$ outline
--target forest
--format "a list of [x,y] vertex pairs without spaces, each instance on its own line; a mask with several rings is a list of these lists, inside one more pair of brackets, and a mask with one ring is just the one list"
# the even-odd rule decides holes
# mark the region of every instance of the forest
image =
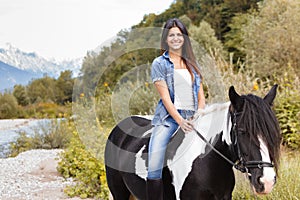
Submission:
[[[129,29],[121,30],[118,35],[109,46],[103,46],[99,52],[88,52],[84,59],[79,77],[73,78],[71,71],[62,72],[59,78],[55,79],[47,76],[33,81],[26,86],[16,85],[13,91],[0,94],[0,119],[29,117],[44,118],[58,118],[63,117],[71,119],[68,124],[71,133],[70,145],[66,149],[59,167],[60,172],[66,177],[74,176],[83,183],[67,191],[70,196],[93,197],[107,199],[108,193],[104,174],[103,159],[103,150],[107,136],[113,126],[126,116],[138,114],[147,115],[153,114],[155,106],[158,100],[158,95],[154,89],[149,76],[152,60],[160,54],[160,39],[161,29],[165,21],[170,18],[179,18],[187,25],[197,59],[201,67],[206,98],[209,103],[228,101],[228,89],[232,84],[240,94],[252,93],[262,97],[275,84],[280,85],[274,105],[274,109],[282,132],[283,155],[291,155],[291,152],[298,152],[300,148],[300,48],[300,5],[298,0],[177,0],[172,3],[170,7],[160,14],[146,14],[140,22]],[[299,188],[295,187],[290,191],[280,190],[271,195],[270,199],[279,199],[288,195],[295,195],[290,199],[299,198]],[[235,192],[235,199],[256,199],[247,190],[242,192]],[[296,171],[299,171],[299,158],[292,156],[291,162]],[[283,175],[284,181],[293,182],[293,174]],[[285,156],[282,163],[287,163],[289,156]]]

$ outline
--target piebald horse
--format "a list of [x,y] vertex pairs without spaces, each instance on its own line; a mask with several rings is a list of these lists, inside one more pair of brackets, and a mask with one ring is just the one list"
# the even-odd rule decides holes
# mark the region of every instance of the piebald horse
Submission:
[[[163,173],[164,199],[169,200],[177,199],[186,200],[223,200],[231,199],[235,183],[234,169],[246,173],[255,193],[260,194],[270,193],[276,182],[280,148],[281,136],[278,122],[272,109],[272,105],[276,95],[277,85],[274,85],[264,99],[252,94],[244,95],[239,95],[232,85],[229,90],[229,102],[220,104],[213,104],[196,113],[193,120],[194,131],[185,133],[180,129],[174,134],[167,148]],[[149,140],[152,128],[151,119],[140,116],[132,116],[123,120],[115,126],[108,138],[105,151],[105,161],[107,182],[114,200],[127,200],[132,196],[140,200],[146,200],[147,153]]]

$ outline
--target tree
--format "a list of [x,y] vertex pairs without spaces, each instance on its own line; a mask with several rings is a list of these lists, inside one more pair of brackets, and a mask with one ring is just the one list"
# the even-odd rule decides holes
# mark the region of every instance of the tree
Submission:
[[239,59],[243,62],[245,61],[246,55],[244,49],[241,44],[242,44],[243,40],[243,32],[242,28],[248,24],[248,20],[250,19],[250,14],[246,13],[248,14],[238,14],[232,18],[232,22],[230,24],[229,23],[230,31],[225,34],[225,41],[224,46],[228,52],[233,53],[234,53],[233,58],[233,62],[236,63]]
[[0,92],[0,119],[8,119],[16,117],[18,113],[18,104],[16,99],[13,95],[8,93],[4,93],[3,96]]
[[68,70],[61,72],[59,77],[56,81],[56,92],[55,90],[56,98],[56,102],[60,104],[63,104],[68,102],[72,102],[72,98],[73,90],[74,80],[72,77],[72,72],[71,70]]
[[215,31],[217,38],[221,40],[222,38],[222,8],[223,0],[201,0],[201,7],[202,13],[199,13],[199,15],[203,15],[202,20],[204,20],[210,24],[211,26]]
[[19,85],[15,85],[14,87],[13,94],[17,101],[19,105],[24,106],[28,105],[29,103],[29,99],[27,95],[26,88],[25,86]]
[[31,103],[36,103],[40,101],[47,102],[54,102],[56,101],[55,96],[55,79],[47,76],[44,77],[39,79],[37,79],[32,81],[27,87],[27,93]]
[[195,25],[190,26],[189,31],[190,34],[192,39],[196,41],[208,52],[211,50],[218,51],[218,53],[221,53],[224,57],[225,53],[225,51],[224,53],[222,42],[216,38],[214,29],[205,21],[200,21],[202,22],[198,25],[200,26],[193,26]]
[[298,75],[300,75],[300,61],[299,57],[300,53],[300,28],[300,5],[298,0],[291,0],[287,1],[277,0],[265,0],[260,6],[259,12],[255,12],[251,15],[249,15],[248,24],[242,28],[243,38],[242,46],[247,57],[248,61],[248,65],[255,69],[262,76],[269,76],[275,73],[282,74],[289,65],[293,67]]

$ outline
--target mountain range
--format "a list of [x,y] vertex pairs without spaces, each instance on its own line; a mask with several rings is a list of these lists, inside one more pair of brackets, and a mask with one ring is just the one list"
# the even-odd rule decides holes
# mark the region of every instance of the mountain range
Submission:
[[0,92],[2,92],[6,89],[11,89],[14,85],[19,84],[26,85],[29,81],[33,79],[40,78],[46,75],[52,77],[57,78],[62,71],[69,70],[73,72],[74,77],[78,76],[82,63],[82,58],[73,59],[71,60],[57,61],[54,59],[47,59],[40,56],[36,53],[32,52],[30,53],[24,52],[17,48],[7,43],[4,47],[0,47]]

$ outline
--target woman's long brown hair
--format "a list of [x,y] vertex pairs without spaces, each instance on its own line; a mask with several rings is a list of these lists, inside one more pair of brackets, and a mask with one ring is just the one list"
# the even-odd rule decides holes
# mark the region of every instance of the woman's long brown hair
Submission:
[[188,70],[191,75],[193,81],[194,81],[194,77],[192,71],[193,68],[199,76],[202,78],[202,76],[199,68],[197,64],[196,60],[189,37],[188,32],[185,26],[180,20],[176,18],[172,18],[167,21],[164,26],[163,29],[161,40],[161,54],[165,53],[164,52],[169,50],[169,47],[166,41],[167,41],[167,37],[170,29],[174,27],[175,27],[179,28],[184,38],[184,43],[182,49],[182,54],[181,56]]

